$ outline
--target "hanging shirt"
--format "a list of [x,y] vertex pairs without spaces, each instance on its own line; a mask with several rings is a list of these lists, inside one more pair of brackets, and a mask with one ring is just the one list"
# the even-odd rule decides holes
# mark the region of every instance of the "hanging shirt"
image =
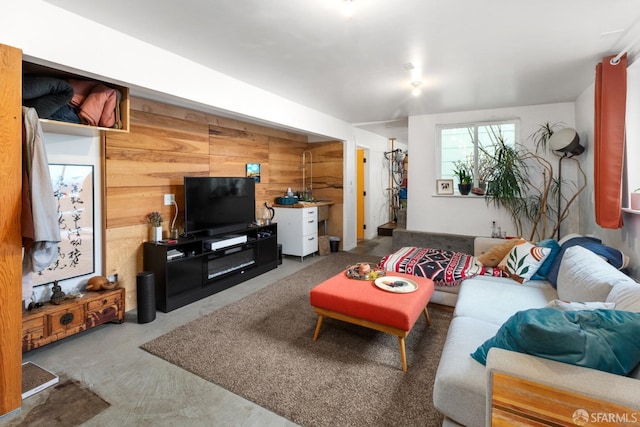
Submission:
[[23,244],[25,251],[23,262],[23,273],[42,271],[56,260],[58,255],[58,244],[61,240],[58,219],[58,215],[51,182],[47,157],[44,145],[43,133],[38,118],[36,110],[32,108],[23,107],[23,211],[22,216]]

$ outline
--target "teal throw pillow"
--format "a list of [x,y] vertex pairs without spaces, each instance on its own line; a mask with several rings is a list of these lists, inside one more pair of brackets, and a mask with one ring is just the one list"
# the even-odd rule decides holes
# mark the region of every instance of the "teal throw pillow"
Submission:
[[494,347],[532,355],[557,361],[600,370],[620,375],[628,375],[640,362],[640,313],[606,309],[573,311],[561,311],[554,308],[542,308],[517,312],[502,325],[495,337],[489,339],[470,355],[480,363],[485,364],[489,350]]
[[555,239],[546,239],[536,243],[536,247],[537,246],[543,247],[551,249],[550,253],[536,272],[531,278],[531,280],[546,280],[549,272],[553,264],[556,257],[560,251],[561,247]]

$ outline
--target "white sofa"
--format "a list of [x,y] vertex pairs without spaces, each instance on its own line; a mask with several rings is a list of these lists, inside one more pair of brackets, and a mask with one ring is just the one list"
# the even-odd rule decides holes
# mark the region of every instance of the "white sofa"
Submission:
[[[460,287],[454,312],[435,379],[433,395],[434,406],[445,416],[444,425],[482,426],[490,424],[491,374],[498,371],[562,389],[589,395],[594,398],[616,403],[640,411],[640,367],[636,367],[629,378],[596,370],[553,361],[525,354],[494,348],[490,350],[486,367],[472,358],[471,354],[488,339],[494,336],[504,322],[515,313],[521,310],[544,307],[553,300],[614,302],[615,309],[640,312],[640,285],[591,252],[581,247],[567,249],[562,259],[557,281],[557,291],[546,281],[529,281],[522,284],[508,278],[480,277],[465,280]],[[485,238],[476,245],[476,254],[494,242]]]

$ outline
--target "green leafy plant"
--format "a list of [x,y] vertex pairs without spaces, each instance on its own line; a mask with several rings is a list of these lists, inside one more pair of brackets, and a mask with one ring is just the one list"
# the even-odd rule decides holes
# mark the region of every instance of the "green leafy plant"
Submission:
[[473,184],[473,169],[469,163],[460,161],[456,161],[454,164],[453,174],[457,176],[460,184]]
[[159,227],[162,225],[163,219],[160,213],[155,211],[148,214],[146,218],[148,223],[153,227]]
[[[552,237],[556,234],[560,223],[569,216],[569,208],[586,186],[586,176],[579,162],[575,161],[583,180],[583,186],[577,187],[573,182],[562,182],[564,189],[570,184],[577,188],[570,198],[559,193],[560,183],[554,172],[551,163],[542,156],[528,150],[519,144],[508,145],[498,130],[491,128],[492,147],[480,149],[491,159],[490,175],[488,179],[486,197],[488,202],[509,211],[518,236],[528,236],[528,240],[539,240]],[[546,147],[546,143],[557,125],[547,123],[531,136],[537,147]],[[558,205],[564,207],[558,213]],[[529,233],[525,233],[525,228],[530,229]],[[560,197],[564,204],[558,203]],[[540,141],[544,138],[544,144]]]
[[532,133],[530,137],[534,143],[536,150],[536,154],[540,151],[546,151],[548,142],[551,137],[557,128],[564,127],[564,123],[562,122],[551,124],[547,120],[547,122],[539,126],[539,127],[536,131]]
[[525,195],[529,187],[529,180],[527,174],[527,165],[523,158],[523,153],[519,147],[507,145],[502,135],[492,129],[492,135],[493,145],[491,150],[482,149],[483,153],[490,159],[491,168],[488,178],[486,194],[487,202],[503,208],[510,213],[518,234],[522,235],[523,224],[522,219],[526,210]]

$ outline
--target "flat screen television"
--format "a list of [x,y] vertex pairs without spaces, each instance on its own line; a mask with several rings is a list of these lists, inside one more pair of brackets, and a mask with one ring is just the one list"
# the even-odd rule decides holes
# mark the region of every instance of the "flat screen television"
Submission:
[[184,177],[185,234],[201,234],[211,235],[242,230],[255,221],[255,178],[233,177]]

